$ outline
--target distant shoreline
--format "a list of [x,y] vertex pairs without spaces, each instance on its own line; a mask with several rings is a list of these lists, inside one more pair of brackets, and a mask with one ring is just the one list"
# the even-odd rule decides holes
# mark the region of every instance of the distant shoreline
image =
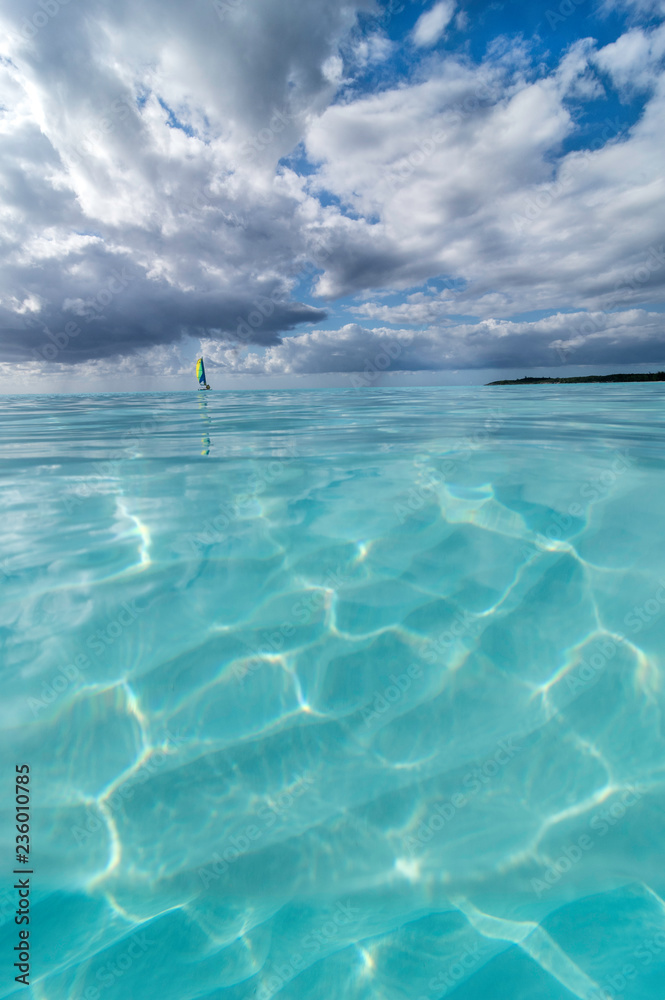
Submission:
[[665,372],[639,374],[624,374],[620,373],[602,376],[592,376],[563,378],[529,377],[513,380],[502,380],[485,384],[491,386],[502,385],[536,384],[547,383],[551,384],[568,383],[629,382],[644,382],[665,381]]

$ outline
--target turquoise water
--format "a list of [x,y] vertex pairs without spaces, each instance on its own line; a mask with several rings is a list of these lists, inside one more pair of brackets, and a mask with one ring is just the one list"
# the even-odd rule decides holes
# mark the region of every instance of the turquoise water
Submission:
[[661,385],[623,385],[6,397],[0,402],[3,493],[0,554],[5,873],[12,865],[14,764],[31,766],[31,987],[19,987],[11,970],[16,900],[10,877],[0,903],[1,997],[17,991],[40,1000],[189,1000],[305,1000],[592,1000],[662,1000],[665,980],[664,767],[665,541],[663,527],[665,417]]

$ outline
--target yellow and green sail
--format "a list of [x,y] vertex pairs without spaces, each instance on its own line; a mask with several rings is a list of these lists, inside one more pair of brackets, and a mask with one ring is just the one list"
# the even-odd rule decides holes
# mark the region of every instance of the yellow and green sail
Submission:
[[206,380],[204,367],[203,358],[199,358],[196,363],[196,372],[198,381],[200,385],[206,385]]

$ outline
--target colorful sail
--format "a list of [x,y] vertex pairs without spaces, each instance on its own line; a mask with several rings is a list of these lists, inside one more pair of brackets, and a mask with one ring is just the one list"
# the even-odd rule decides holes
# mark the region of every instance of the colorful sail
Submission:
[[206,384],[206,380],[204,367],[203,358],[199,358],[196,363],[196,372],[198,381],[200,385],[205,386]]

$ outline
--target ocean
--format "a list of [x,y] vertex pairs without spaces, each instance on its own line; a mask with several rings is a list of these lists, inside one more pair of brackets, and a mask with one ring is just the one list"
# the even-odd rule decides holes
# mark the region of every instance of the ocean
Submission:
[[0,531],[3,892],[0,897],[0,995],[50,1000],[517,1000],[662,1000],[665,978],[664,765],[665,537],[663,522],[665,419],[663,387],[656,384],[17,396],[0,399],[2,478]]

